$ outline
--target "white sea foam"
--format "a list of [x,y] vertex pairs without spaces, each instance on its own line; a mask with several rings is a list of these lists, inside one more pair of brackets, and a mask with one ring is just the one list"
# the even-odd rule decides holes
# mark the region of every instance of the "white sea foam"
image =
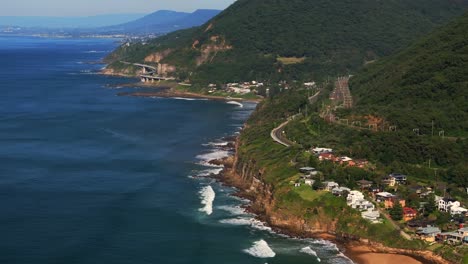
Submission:
[[261,240],[254,242],[251,248],[247,249],[244,250],[244,252],[249,254],[255,257],[262,258],[272,258],[276,256],[276,253],[273,251],[265,240]]
[[321,260],[317,255],[316,251],[315,251],[309,247],[305,247],[299,250],[301,251],[299,252],[313,256],[315,256],[320,263]]
[[215,193],[212,187],[208,185],[201,189],[200,192],[201,204],[204,205],[203,207],[199,209],[201,212],[205,212],[207,215],[211,215],[213,212],[213,204],[215,197]]
[[243,104],[236,101],[229,101],[225,103],[229,104],[236,105],[242,108],[245,106]]
[[90,53],[88,54],[97,53],[104,53],[107,51],[101,51],[93,50],[89,50],[91,51],[86,51],[83,53]]
[[354,263],[352,260],[341,252],[340,251],[337,255],[338,257],[346,260],[352,263]]
[[206,162],[217,159],[221,159],[224,158],[229,157],[230,153],[228,151],[222,150],[214,150],[214,151],[204,154],[197,155],[196,158]]
[[199,98],[194,98],[178,97],[173,97],[173,99],[181,100],[190,101],[205,101],[209,99]]
[[223,168],[224,167],[217,167],[213,169],[209,169],[203,170],[197,173],[195,176],[200,177],[205,177],[213,175],[218,175],[222,172]]
[[241,215],[246,215],[247,213],[245,209],[239,206],[230,206],[224,205],[226,206],[221,206],[217,207],[218,209],[229,212],[232,215],[238,216]]
[[321,239],[316,240],[312,241],[312,243],[317,244],[324,246],[325,249],[333,251],[340,252],[339,248],[333,243],[329,241]]
[[273,232],[271,228],[267,226],[262,222],[254,218],[250,217],[251,218],[242,217],[239,217],[235,218],[223,219],[219,221],[220,223],[232,225],[240,225],[249,226],[252,228],[259,230]]
[[210,143],[203,144],[201,145],[206,146],[219,147],[223,147],[228,145],[230,143],[228,142],[208,142]]

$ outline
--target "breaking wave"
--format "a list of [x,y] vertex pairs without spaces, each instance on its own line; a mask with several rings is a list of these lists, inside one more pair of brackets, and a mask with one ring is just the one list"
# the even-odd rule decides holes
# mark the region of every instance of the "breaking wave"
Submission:
[[226,104],[236,105],[242,108],[245,106],[243,104],[236,101],[229,101],[225,103],[228,103]]
[[299,252],[313,256],[315,256],[319,262],[321,261],[319,257],[317,255],[316,251],[315,251],[309,247],[305,247],[299,250],[301,251]]
[[209,99],[198,98],[194,98],[178,97],[174,97],[172,98],[178,100],[193,101],[206,101]]
[[272,258],[276,256],[276,254],[270,247],[266,241],[262,239],[253,243],[252,247],[248,249],[245,249],[244,252],[249,254],[252,256],[260,258]]
[[207,215],[211,215],[213,212],[213,203],[216,195],[212,187],[208,185],[208,186],[202,188],[199,193],[200,195],[201,200],[201,204],[204,205],[203,207],[199,209],[201,212],[205,212]]
[[267,226],[262,222],[254,218],[253,218],[238,217],[238,218],[221,219],[219,222],[223,224],[236,225],[250,226],[251,227],[258,230],[273,232],[271,228]]
[[220,159],[224,158],[229,157],[230,153],[228,151],[222,150],[216,150],[209,153],[197,155],[196,158],[203,161],[208,162],[213,160]]
[[218,206],[217,208],[224,211],[228,212],[232,215],[238,216],[241,215],[246,215],[248,214],[245,209],[239,206]]

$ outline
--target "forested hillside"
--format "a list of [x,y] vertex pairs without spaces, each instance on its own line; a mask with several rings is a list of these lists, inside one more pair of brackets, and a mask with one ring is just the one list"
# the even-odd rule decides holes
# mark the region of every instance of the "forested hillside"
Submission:
[[[393,52],[408,45],[415,39],[429,32],[435,27],[448,21],[453,17],[462,13],[468,2],[467,0],[454,1],[446,0],[391,0],[387,1],[365,0],[338,0],[334,1],[322,0],[238,0],[233,5],[204,25],[197,29],[173,33],[157,39],[147,45],[137,44],[130,47],[123,46],[108,58],[108,62],[115,62],[121,60],[140,62],[149,55],[159,52],[165,54],[156,61],[177,67],[176,74],[183,78],[190,77],[191,82],[230,82],[248,80],[307,79],[352,72],[366,63]],[[109,66],[118,68],[118,62]]]
[[356,99],[356,112],[368,114],[374,114],[384,117],[399,128],[408,130],[419,129],[419,134],[432,134],[432,124],[437,135],[442,131],[447,136],[467,136],[468,124],[468,12],[464,16],[424,38],[402,52],[367,67],[351,79],[351,90]]

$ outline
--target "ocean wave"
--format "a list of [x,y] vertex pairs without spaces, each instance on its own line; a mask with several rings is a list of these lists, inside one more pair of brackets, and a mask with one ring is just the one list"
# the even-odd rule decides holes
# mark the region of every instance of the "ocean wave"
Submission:
[[245,226],[249,226],[252,228],[259,230],[273,232],[271,228],[267,226],[262,222],[254,218],[237,217],[237,218],[222,219],[222,220],[218,221],[223,224],[236,225]]
[[342,258],[340,259],[344,259],[350,262],[350,263],[354,263],[352,260],[341,252],[340,251],[337,255],[337,257]]
[[242,108],[245,106],[243,104],[236,101],[229,101],[225,103],[228,103],[226,104],[236,105]]
[[228,142],[208,142],[210,143],[201,144],[204,146],[219,147],[224,147],[228,145],[230,143]]
[[214,150],[214,151],[204,154],[197,155],[196,158],[200,160],[208,162],[208,161],[225,158],[230,156],[230,155],[229,151],[221,150]]
[[204,205],[203,207],[199,209],[201,212],[205,212],[207,215],[211,215],[213,212],[213,204],[215,197],[215,193],[212,187],[208,185],[202,188],[199,193],[200,195],[201,200],[201,204]]
[[240,206],[230,206],[224,205],[226,206],[219,206],[216,208],[227,212],[228,212],[232,215],[237,216],[242,215],[246,215],[248,214],[245,209]]
[[213,169],[208,169],[197,172],[194,176],[199,177],[206,177],[214,175],[218,175],[223,171],[223,167],[216,167]]
[[206,101],[209,99],[199,98],[192,98],[178,97],[174,97],[172,98],[178,100],[193,101]]
[[95,50],[91,50],[89,51],[84,51],[83,53],[91,54],[96,53],[104,53],[108,51],[99,51]]
[[252,256],[260,258],[272,258],[276,256],[276,254],[270,247],[266,241],[262,239],[253,243],[252,247],[248,249],[245,249],[244,252],[249,254]]
[[329,241],[321,239],[317,239],[319,240],[313,240],[312,242],[313,244],[317,244],[323,246],[325,249],[337,252],[341,252],[340,251],[336,244],[333,243]]
[[300,250],[301,253],[307,254],[313,256],[315,256],[320,263],[321,261],[321,260],[317,255],[316,251],[315,251],[309,247],[307,247],[309,246],[305,247],[301,249]]

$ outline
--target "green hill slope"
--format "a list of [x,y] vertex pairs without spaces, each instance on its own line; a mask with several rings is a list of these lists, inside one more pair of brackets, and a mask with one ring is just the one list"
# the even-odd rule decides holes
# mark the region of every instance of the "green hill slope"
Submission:
[[[408,45],[412,40],[427,33],[435,27],[462,13],[468,2],[467,0],[452,1],[448,0],[390,0],[386,1],[368,0],[338,0],[334,1],[322,0],[238,0],[234,4],[200,28],[177,32],[155,40],[145,45],[135,44],[129,47],[123,46],[108,58],[108,62],[115,62],[119,60],[158,62],[176,67],[176,74],[183,78],[189,76],[193,82],[228,82],[248,80],[303,79],[352,72],[367,62],[389,54]],[[123,66],[115,63],[109,66],[117,68]],[[148,57],[151,53],[159,56]]]
[[424,38],[410,47],[397,54],[368,67],[351,79],[350,85],[352,94],[356,96],[356,110],[361,113],[376,114],[385,118],[402,129],[410,129],[419,128],[421,134],[432,134],[432,121],[434,121],[434,128],[436,135],[443,129],[446,136],[467,136],[468,130],[468,12],[459,19]]

